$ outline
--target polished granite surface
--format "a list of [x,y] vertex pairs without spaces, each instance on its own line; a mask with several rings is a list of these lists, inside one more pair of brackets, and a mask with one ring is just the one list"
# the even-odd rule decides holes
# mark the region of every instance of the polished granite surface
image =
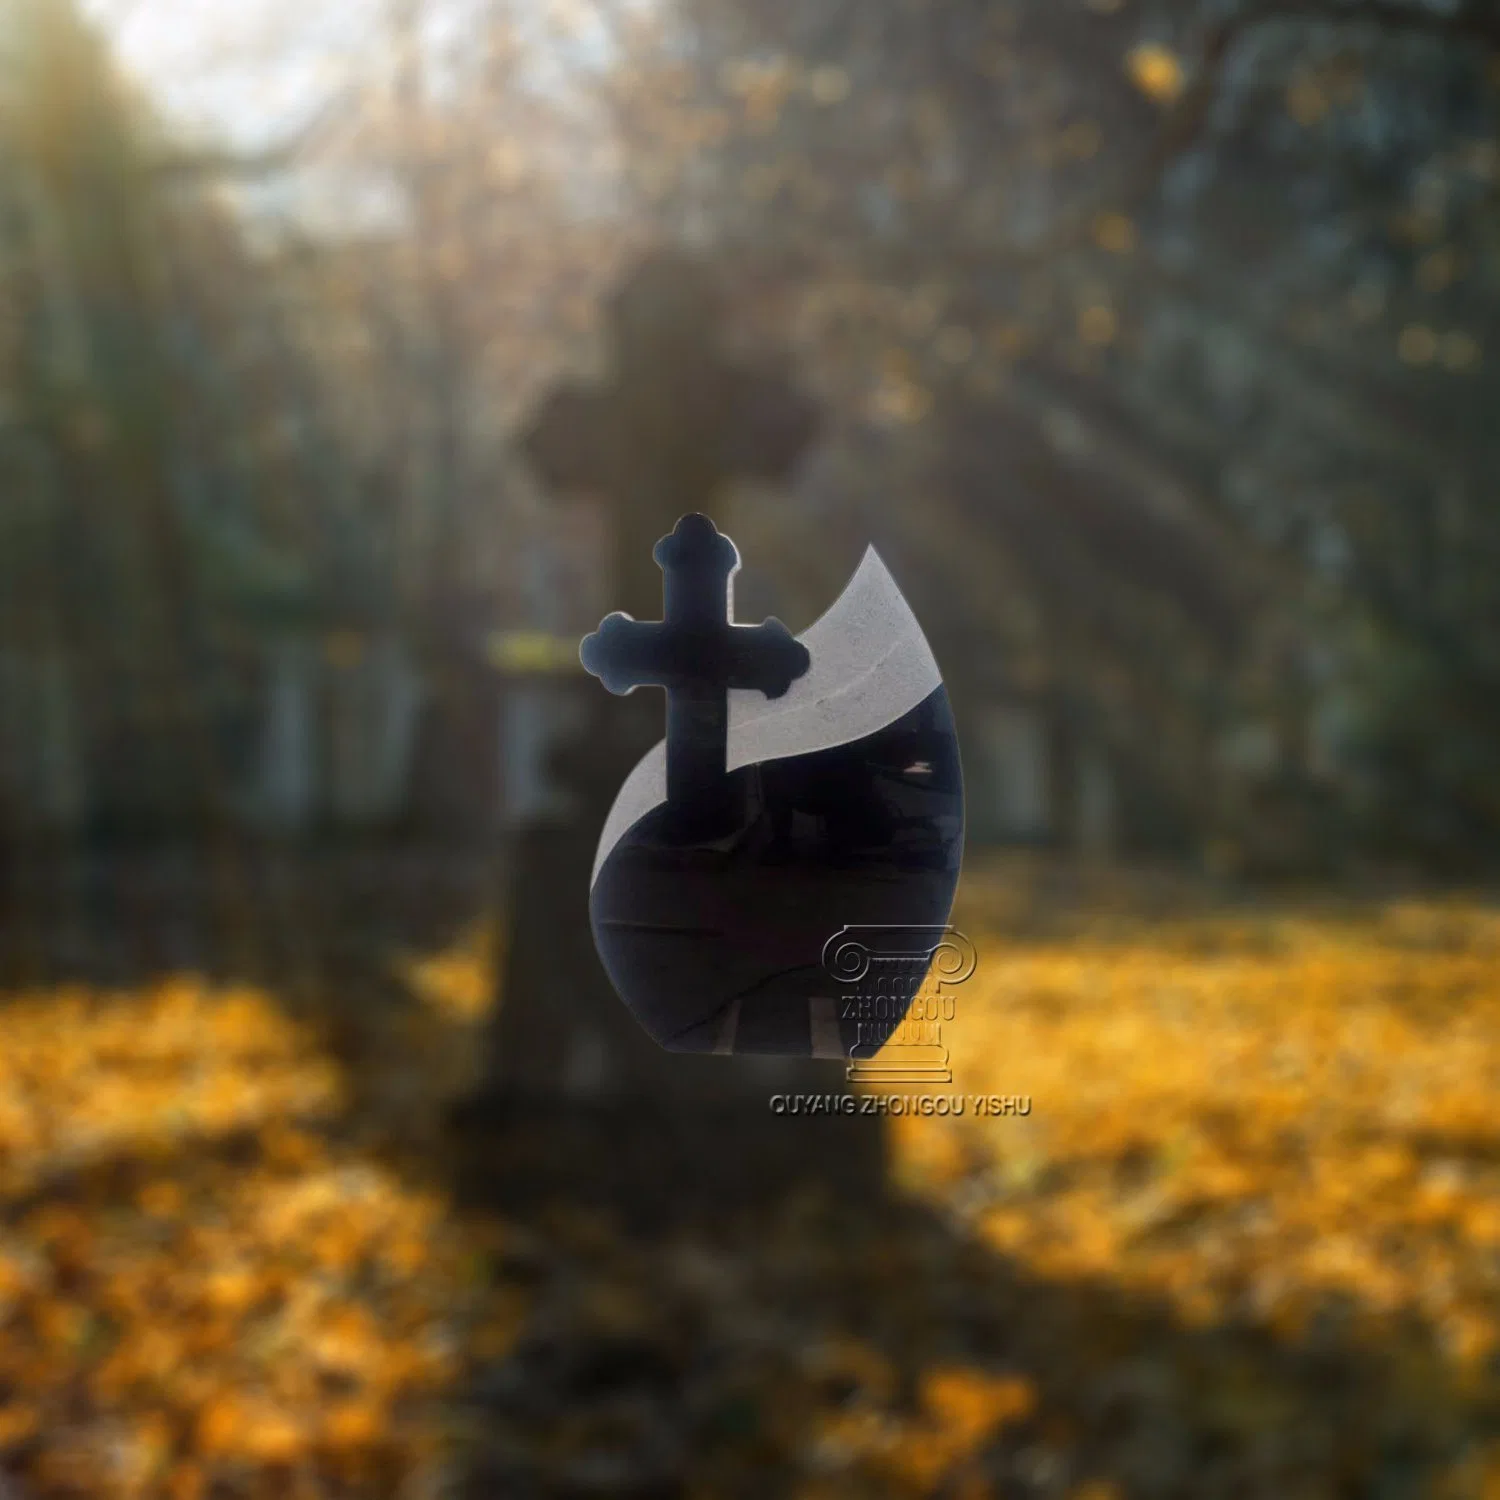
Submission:
[[[940,688],[887,728],[850,744],[742,769],[727,777],[738,814],[714,839],[684,837],[667,803],[639,820],[609,854],[594,885],[590,913],[600,957],[622,998],[655,1039],[672,1050],[812,1055],[819,1002],[837,1001],[842,989],[824,967],[824,947],[843,927],[867,925],[942,926],[951,909],[962,852],[963,798],[956,735],[945,689]],[[858,1039],[854,1021],[833,1005],[841,1050],[846,1056]]]

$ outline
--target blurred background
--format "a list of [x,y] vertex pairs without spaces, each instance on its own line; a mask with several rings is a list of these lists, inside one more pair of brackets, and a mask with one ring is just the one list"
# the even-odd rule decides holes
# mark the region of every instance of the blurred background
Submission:
[[[1500,1496],[1500,924],[1492,892],[1500,851],[1500,13],[1486,0],[403,0],[258,1],[220,12],[178,0],[0,0],[0,1475],[34,1496],[1339,1496]],[[642,578],[664,511],[704,505],[740,545],[739,615],[810,625],[876,544],[943,664],[960,728],[970,825],[959,917],[981,960],[952,1032],[953,1094],[1025,1098],[1026,1113],[873,1121],[804,1179],[747,1186],[776,1122],[744,1130],[745,1193],[701,1204],[600,1112],[601,1080],[658,1067],[556,994],[552,1125],[503,1120],[505,1009],[577,879],[535,866],[533,840],[571,828],[591,858],[579,639]],[[702,276],[712,299],[620,300],[645,256],[673,287]],[[524,1146],[527,1186],[500,1169]]]

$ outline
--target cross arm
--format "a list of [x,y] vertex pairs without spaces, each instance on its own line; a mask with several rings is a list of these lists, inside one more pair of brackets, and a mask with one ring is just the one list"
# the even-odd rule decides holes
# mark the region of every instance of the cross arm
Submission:
[[559,388],[542,404],[521,436],[520,448],[543,481],[561,491],[609,490],[620,481],[620,435],[618,415],[605,393],[572,383]]
[[758,691],[772,699],[780,698],[787,692],[791,684],[806,673],[810,664],[810,654],[806,646],[797,641],[783,623],[773,616],[754,626],[732,626],[729,632],[729,660],[726,687]]
[[624,612],[615,612],[605,618],[597,631],[584,638],[579,653],[582,666],[613,694],[626,695],[638,686],[674,686],[679,675],[668,627],[662,623],[638,622]]
[[668,689],[703,688],[755,690],[777,699],[809,669],[810,656],[806,647],[794,639],[782,622],[773,618],[759,625],[690,629],[664,622],[639,622],[619,611],[607,617],[580,645],[581,664],[611,692],[623,696],[639,686],[660,686]]

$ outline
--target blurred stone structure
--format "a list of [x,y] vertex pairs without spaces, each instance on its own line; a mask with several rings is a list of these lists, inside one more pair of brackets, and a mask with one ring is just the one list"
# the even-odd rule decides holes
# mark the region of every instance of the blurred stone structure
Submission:
[[84,740],[75,677],[68,658],[55,648],[24,652],[13,648],[0,652],[0,817],[7,828],[33,835],[71,835],[84,825],[89,809]]
[[[683,255],[659,253],[645,259],[624,282],[608,309],[613,372],[599,385],[563,385],[542,404],[523,440],[525,453],[543,481],[560,496],[589,492],[607,497],[613,561],[610,605],[643,620],[661,617],[662,577],[651,550],[685,512],[711,509],[723,487],[734,479],[784,480],[811,443],[816,429],[815,411],[775,362],[736,362],[721,347],[725,305],[710,268]],[[838,1088],[843,1076],[839,1063],[756,1061],[668,1054],[650,1039],[615,995],[595,953],[588,913],[590,876],[600,830],[625,776],[665,731],[664,701],[655,691],[614,698],[590,677],[577,676],[559,690],[577,695],[576,727],[553,746],[549,763],[561,797],[545,802],[514,833],[509,852],[511,941],[491,1041],[489,1092],[512,1101],[523,1098],[727,1102],[735,1090],[765,1102],[766,1083]]]

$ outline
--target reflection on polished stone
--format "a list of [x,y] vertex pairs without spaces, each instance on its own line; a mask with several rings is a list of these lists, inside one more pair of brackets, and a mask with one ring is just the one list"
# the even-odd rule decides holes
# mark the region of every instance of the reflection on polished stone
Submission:
[[590,908],[597,948],[615,987],[642,1025],[663,1046],[676,1051],[849,1056],[857,1040],[854,1022],[837,1005],[838,987],[824,967],[824,945],[845,926],[897,924],[940,928],[950,914],[963,849],[963,790],[956,735],[946,691],[940,684],[913,708],[874,733],[834,747],[764,761],[727,773],[713,826],[675,816],[672,801],[657,804],[630,826],[607,853],[595,879]]

